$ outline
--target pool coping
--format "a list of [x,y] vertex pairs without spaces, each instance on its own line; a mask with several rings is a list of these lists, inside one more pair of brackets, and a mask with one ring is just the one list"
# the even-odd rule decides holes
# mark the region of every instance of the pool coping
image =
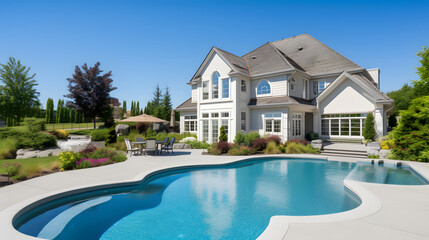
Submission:
[[[0,211],[0,230],[3,236],[9,239],[43,239],[24,234],[16,230],[13,226],[13,222],[20,216],[27,211],[52,200],[78,193],[113,187],[136,185],[155,175],[165,172],[187,169],[215,166],[224,166],[231,165],[243,162],[271,157],[307,159],[334,161],[358,162],[363,159],[347,158],[345,160],[333,159],[327,156],[304,154],[278,154],[271,155],[236,157],[226,161],[205,163],[191,164],[177,164],[176,166],[156,168],[138,174],[134,177],[130,179],[107,181],[102,183],[82,185],[54,191],[50,191],[43,194],[39,194],[16,203]],[[288,231],[290,224],[295,223],[316,223],[335,222],[362,218],[376,213],[383,207],[380,199],[370,192],[361,182],[345,179],[344,184],[347,188],[358,196],[362,202],[358,207],[348,211],[337,213],[324,215],[302,216],[286,216],[280,215],[271,217],[269,224],[262,234],[257,238],[258,240],[273,239],[283,239]],[[407,165],[423,177],[429,180],[429,171],[424,171],[417,165],[410,162],[399,161]],[[399,162],[395,160],[389,160],[389,162]],[[377,184],[375,183],[364,183],[367,184]]]

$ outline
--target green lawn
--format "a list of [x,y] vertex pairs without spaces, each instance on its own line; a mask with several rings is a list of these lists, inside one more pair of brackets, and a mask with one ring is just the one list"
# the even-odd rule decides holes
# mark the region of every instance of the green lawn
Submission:
[[[94,127],[93,123],[51,123],[49,124],[45,124],[46,129],[47,131],[51,131],[55,129],[90,129]],[[101,125],[103,125],[103,122],[96,122],[96,126],[98,127]]]
[[2,166],[6,163],[18,163],[22,166],[18,175],[13,178],[17,178],[16,179],[30,178],[37,175],[41,172],[44,171],[48,171],[59,167],[60,162],[59,161],[59,156],[52,156],[48,157],[35,158],[21,159],[0,160],[0,174],[6,174],[5,170]]

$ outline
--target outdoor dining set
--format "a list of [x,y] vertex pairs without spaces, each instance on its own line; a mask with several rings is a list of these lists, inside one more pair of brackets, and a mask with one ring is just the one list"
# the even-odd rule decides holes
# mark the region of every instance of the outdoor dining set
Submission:
[[165,150],[169,155],[170,151],[174,154],[173,147],[173,145],[175,141],[175,137],[172,137],[170,140],[169,137],[165,137],[164,140],[161,141],[153,139],[136,138],[136,141],[132,142],[128,139],[124,139],[126,144],[127,150],[127,154],[130,153],[131,155],[136,154],[145,155],[150,154],[157,155],[161,155]]

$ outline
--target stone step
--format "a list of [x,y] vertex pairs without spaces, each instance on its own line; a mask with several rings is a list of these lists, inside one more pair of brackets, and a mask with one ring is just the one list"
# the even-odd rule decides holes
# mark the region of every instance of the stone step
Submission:
[[367,151],[365,150],[347,149],[335,149],[329,148],[325,148],[321,151],[330,152],[339,153],[343,153],[348,154],[346,153],[358,154],[362,154],[366,155],[367,153]]
[[326,156],[344,157],[358,158],[367,159],[368,159],[367,155],[359,154],[340,153],[332,152],[323,152],[322,150],[321,155]]

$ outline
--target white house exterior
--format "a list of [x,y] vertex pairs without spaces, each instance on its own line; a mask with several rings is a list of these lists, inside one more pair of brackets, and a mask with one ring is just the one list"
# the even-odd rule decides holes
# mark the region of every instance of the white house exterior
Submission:
[[190,98],[175,109],[180,112],[180,132],[191,132],[197,134],[199,140],[206,141],[210,143],[218,141],[220,127],[225,126],[230,143],[238,131],[246,132],[257,131],[262,135],[280,135],[284,140],[303,139],[308,132],[317,132],[322,138],[339,139],[362,139],[362,131],[366,114],[370,112],[374,114],[377,135],[382,137],[386,132],[387,118],[393,109],[393,101],[379,90],[380,82],[378,69],[365,69],[341,55],[308,34],[298,36],[268,43],[240,57],[215,47],[213,47],[193,77],[187,84],[192,87],[192,94]]

